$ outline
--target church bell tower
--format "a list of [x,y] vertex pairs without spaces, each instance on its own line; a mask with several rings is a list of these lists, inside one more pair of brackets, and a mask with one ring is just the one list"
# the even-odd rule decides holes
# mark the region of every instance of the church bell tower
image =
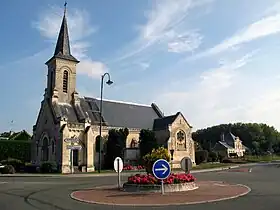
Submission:
[[66,2],[64,7],[64,13],[56,45],[54,55],[45,63],[48,67],[47,83],[47,87],[45,93],[45,97],[53,102],[70,103],[72,99],[76,93],[76,66],[79,62],[71,53],[66,14],[67,10],[66,9]]

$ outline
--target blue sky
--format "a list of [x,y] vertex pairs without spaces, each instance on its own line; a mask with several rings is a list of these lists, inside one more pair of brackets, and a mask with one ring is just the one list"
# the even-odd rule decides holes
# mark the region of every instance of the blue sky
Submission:
[[[80,95],[99,97],[100,74],[108,71],[111,75],[114,85],[110,87],[105,87],[105,98],[122,101],[127,101],[144,104],[156,102],[166,115],[182,111],[189,122],[196,129],[221,123],[236,122],[265,122],[280,129],[280,122],[277,115],[280,111],[280,64],[279,60],[280,44],[280,3],[276,0],[202,0],[198,1],[190,0],[115,0],[83,0],[77,1],[69,0],[67,14],[71,40],[72,54],[82,61],[77,67],[77,89]],[[39,110],[46,84],[47,67],[43,64],[52,56],[62,17],[64,0],[33,1],[23,1],[10,0],[1,3],[0,24],[2,26],[0,44],[1,99],[0,108],[0,131],[25,129],[31,131]]]

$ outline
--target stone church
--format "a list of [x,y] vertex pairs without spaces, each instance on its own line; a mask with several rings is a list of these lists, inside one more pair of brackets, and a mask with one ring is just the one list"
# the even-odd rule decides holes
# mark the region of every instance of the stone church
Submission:
[[[66,8],[64,14],[55,49],[53,56],[45,63],[48,69],[47,82],[44,95],[38,115],[36,123],[33,127],[32,146],[32,161],[39,163],[46,161],[56,161],[62,174],[71,172],[71,161],[75,167],[84,166],[87,172],[94,171],[98,166],[98,151],[96,151],[96,139],[99,135],[100,107],[100,103],[99,99],[87,97],[80,97],[76,89],[76,68],[79,62],[71,53],[69,39],[66,14]],[[136,147],[139,137],[139,133],[141,129],[150,129],[155,131],[157,140],[160,144],[165,145],[168,150],[174,149],[174,164],[178,164],[182,158],[186,156],[190,157],[195,165],[195,158],[194,143],[191,137],[191,127],[181,112],[171,116],[164,116],[162,112],[156,104],[146,105],[106,100],[103,100],[102,125],[102,136],[108,135],[108,131],[113,128],[117,129],[125,127],[129,129],[129,135],[127,139],[127,148]],[[73,155],[70,154],[69,144],[76,145],[80,145],[80,149],[73,150]],[[79,141],[71,144],[65,139],[74,138]]]

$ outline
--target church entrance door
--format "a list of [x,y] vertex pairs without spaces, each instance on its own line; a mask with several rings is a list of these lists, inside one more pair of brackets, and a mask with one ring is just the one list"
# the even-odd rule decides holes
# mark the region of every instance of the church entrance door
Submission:
[[73,152],[73,166],[78,166],[78,152],[80,151],[76,150],[71,151]]

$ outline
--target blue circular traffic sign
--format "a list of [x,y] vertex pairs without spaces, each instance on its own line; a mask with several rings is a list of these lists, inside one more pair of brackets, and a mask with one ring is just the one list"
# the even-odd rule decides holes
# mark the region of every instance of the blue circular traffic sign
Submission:
[[154,176],[158,179],[163,180],[169,177],[171,172],[171,168],[169,163],[167,163],[169,162],[163,159],[160,159],[158,160],[153,164],[152,171]]

